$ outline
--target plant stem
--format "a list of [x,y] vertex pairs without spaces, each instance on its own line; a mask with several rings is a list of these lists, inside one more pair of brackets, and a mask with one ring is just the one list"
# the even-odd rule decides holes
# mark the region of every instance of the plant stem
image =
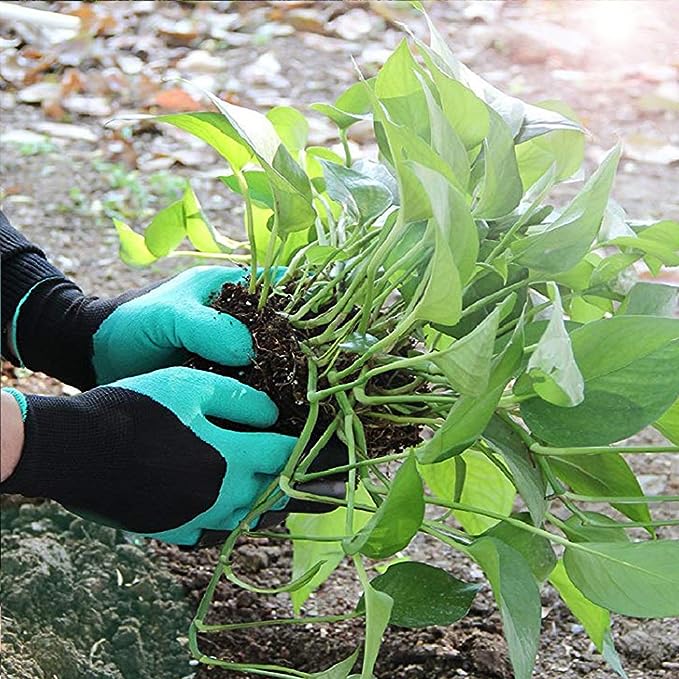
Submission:
[[346,128],[339,131],[340,142],[341,141],[345,156],[345,167],[351,167],[352,163],[352,157],[351,152],[348,141],[347,132]]
[[448,395],[438,395],[429,393],[417,394],[391,395],[380,396],[366,395],[364,387],[360,386],[354,388],[353,392],[358,402],[368,405],[372,405],[402,403],[420,403],[453,404],[458,400],[458,396]]
[[302,541],[317,542],[340,542],[346,539],[350,539],[353,535],[331,536],[319,536],[287,533],[281,532],[255,530],[245,534],[249,537]]
[[262,309],[266,303],[268,296],[271,280],[271,273],[278,234],[278,228],[279,222],[277,213],[274,213],[273,225],[269,237],[265,259],[263,275],[263,283],[259,301],[258,308]]
[[408,451],[401,453],[396,453],[374,458],[359,460],[352,464],[343,465],[326,470],[305,474],[294,478],[297,482],[302,483],[316,479],[334,475],[349,471],[354,468],[358,468],[368,466],[374,466],[394,461],[406,459],[410,454]]
[[679,495],[652,495],[630,496],[600,496],[584,495],[567,492],[562,496],[575,501],[597,503],[620,504],[655,504],[679,502]]
[[234,169],[234,173],[238,183],[240,191],[244,198],[245,202],[245,221],[246,231],[250,245],[251,257],[251,263],[249,289],[250,294],[254,294],[256,289],[257,253],[257,248],[254,230],[254,219],[251,200],[248,187],[247,182],[243,173]]
[[551,457],[563,457],[579,455],[588,455],[604,453],[635,454],[640,454],[679,453],[679,446],[622,446],[618,447],[612,446],[597,446],[566,448],[549,447],[535,443],[530,446],[530,450],[537,455]]
[[249,629],[269,626],[290,625],[332,623],[355,619],[363,616],[352,611],[351,613],[325,616],[314,616],[294,618],[286,618],[261,621],[233,623],[214,625],[202,625],[198,632],[204,632],[211,633],[243,629]]
[[356,451],[353,422],[355,414],[345,394],[341,393],[336,396],[344,417],[344,428],[343,428],[348,455],[349,464],[352,466],[348,473],[347,488],[346,496],[347,506],[345,521],[345,532],[349,535],[353,535],[353,518],[355,501],[356,479]]
[[[584,525],[600,528],[616,529],[621,528],[625,529],[634,528],[656,528],[679,525],[679,519],[671,519],[647,522],[619,521],[615,523],[606,523],[594,521],[586,515],[583,515],[582,521]],[[551,513],[547,513],[547,517],[551,523],[557,527],[565,533],[572,527]]]
[[529,284],[527,280],[521,280],[503,288],[480,299],[463,309],[461,316],[463,318],[492,303],[505,298],[514,291]]

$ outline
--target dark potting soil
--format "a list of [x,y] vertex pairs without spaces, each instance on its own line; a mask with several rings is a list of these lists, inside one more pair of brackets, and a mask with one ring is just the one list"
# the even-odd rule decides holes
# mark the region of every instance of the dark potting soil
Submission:
[[[262,309],[258,309],[258,297],[252,294],[242,285],[227,283],[210,302],[211,306],[221,312],[230,314],[248,327],[252,335],[255,357],[252,365],[241,367],[227,367],[193,355],[186,364],[190,367],[205,370],[232,377],[268,394],[277,405],[280,413],[275,429],[281,433],[296,436],[300,434],[308,415],[307,386],[308,373],[307,360],[300,347],[300,342],[308,336],[294,327],[279,311],[288,299],[281,295],[272,296]],[[361,417],[366,435],[367,454],[372,457],[401,451],[419,441],[420,429],[417,425],[396,423],[381,419]],[[337,414],[331,404],[324,402],[320,408],[316,431],[323,432]],[[403,386],[405,377],[397,373],[377,377],[372,386],[382,388]],[[233,423],[223,423],[230,428],[241,428]],[[329,386],[321,382],[318,389]]]

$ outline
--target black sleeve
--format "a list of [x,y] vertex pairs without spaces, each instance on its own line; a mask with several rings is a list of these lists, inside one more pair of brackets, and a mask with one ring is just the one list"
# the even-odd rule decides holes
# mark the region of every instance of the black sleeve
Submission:
[[0,261],[1,283],[0,293],[2,333],[2,356],[10,360],[14,358],[8,344],[8,326],[20,301],[33,286],[41,280],[48,278],[64,278],[62,272],[48,262],[44,254],[40,248],[30,242],[11,226],[5,214],[0,209]]

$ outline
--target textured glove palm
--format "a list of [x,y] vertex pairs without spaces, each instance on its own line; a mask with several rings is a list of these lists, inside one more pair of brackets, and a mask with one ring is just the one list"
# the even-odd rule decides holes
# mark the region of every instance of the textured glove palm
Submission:
[[203,530],[232,530],[247,513],[256,499],[283,468],[297,439],[275,433],[230,431],[213,424],[209,418],[218,418],[260,429],[270,427],[277,418],[276,406],[266,395],[229,378],[177,366],[125,379],[71,398],[27,396],[24,449],[17,469],[0,488],[0,492],[52,498],[73,510],[137,533],[182,545],[195,545]]

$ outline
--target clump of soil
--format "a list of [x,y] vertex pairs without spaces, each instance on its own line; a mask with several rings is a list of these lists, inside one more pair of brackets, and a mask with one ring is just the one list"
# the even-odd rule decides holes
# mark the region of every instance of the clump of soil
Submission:
[[247,326],[252,334],[255,357],[251,365],[240,367],[223,366],[197,356],[190,358],[189,367],[207,370],[234,378],[268,394],[277,405],[280,413],[276,428],[282,434],[299,435],[307,417],[309,408],[306,397],[307,373],[306,359],[301,351],[298,338],[299,334],[279,312],[280,298],[275,298],[262,309],[258,309],[258,297],[252,294],[242,285],[227,283],[210,302],[210,306],[221,312],[229,314]]
[[[300,347],[300,342],[309,336],[303,331],[294,327],[280,312],[287,299],[284,295],[272,296],[262,309],[258,309],[258,297],[250,293],[244,285],[227,283],[210,302],[210,306],[237,319],[246,325],[252,334],[255,356],[252,365],[241,367],[223,366],[197,356],[190,357],[187,366],[232,377],[268,394],[279,408],[280,416],[275,428],[281,433],[296,436],[300,434],[308,415],[309,407],[306,395],[308,374],[307,359]],[[419,441],[420,428],[416,425],[396,423],[366,416],[361,418],[365,428],[368,454],[373,457],[403,450]],[[330,402],[322,402],[316,431],[323,432],[337,414]],[[372,386],[380,388],[402,386],[408,378],[396,373],[376,379]],[[321,382],[318,389],[329,386]],[[229,428],[239,427],[229,422]]]

